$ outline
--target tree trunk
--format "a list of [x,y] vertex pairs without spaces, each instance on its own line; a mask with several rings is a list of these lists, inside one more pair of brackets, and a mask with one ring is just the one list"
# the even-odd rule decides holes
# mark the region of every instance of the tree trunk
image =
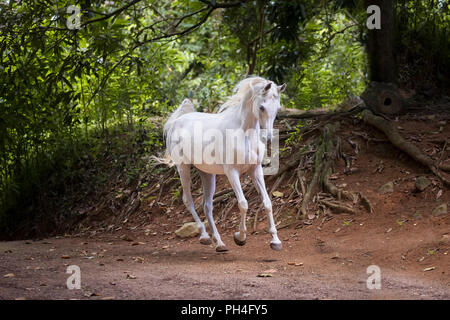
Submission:
[[394,7],[393,0],[365,0],[366,8],[371,5],[376,5],[380,7],[381,11],[381,29],[368,30],[367,50],[369,62],[369,76],[371,81],[397,83],[397,74],[394,50],[394,32],[395,28],[394,13]]

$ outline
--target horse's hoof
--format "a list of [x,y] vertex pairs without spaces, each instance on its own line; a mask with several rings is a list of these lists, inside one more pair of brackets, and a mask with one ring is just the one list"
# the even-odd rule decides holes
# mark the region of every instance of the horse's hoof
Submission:
[[279,243],[270,243],[270,246],[272,250],[279,251],[282,249],[282,244],[281,242]]
[[212,244],[211,238],[200,238],[200,243],[203,245],[208,245]]
[[225,245],[220,245],[216,247],[216,252],[224,252],[228,251],[228,250]]
[[244,246],[246,243],[246,238],[243,240],[239,240],[236,235],[235,233],[234,238],[234,242],[239,246]]

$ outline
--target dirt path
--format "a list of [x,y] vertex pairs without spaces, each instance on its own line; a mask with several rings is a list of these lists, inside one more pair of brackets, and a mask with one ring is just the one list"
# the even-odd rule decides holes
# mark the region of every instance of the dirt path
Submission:
[[[230,251],[224,254],[217,253],[210,247],[200,245],[196,239],[182,240],[164,235],[171,227],[163,224],[156,235],[132,234],[133,239],[115,234],[104,234],[87,237],[54,238],[37,241],[0,242],[0,299],[7,299],[251,299],[450,299],[450,267],[448,233],[448,219],[439,219],[416,222],[411,221],[386,233],[387,225],[381,225],[368,215],[358,217],[349,225],[336,232],[338,226],[342,226],[342,218],[335,218],[318,230],[316,226],[307,226],[301,229],[282,229],[279,236],[284,242],[284,249],[279,253],[269,249],[268,242],[270,237],[266,234],[249,235],[247,245],[239,248],[232,241],[231,230],[222,235]],[[366,286],[367,275],[366,268],[370,265],[378,265],[381,270],[381,290],[369,290]],[[66,285],[68,265],[78,265],[81,270],[81,290],[68,290]],[[269,273],[273,277],[256,277],[262,273]],[[430,271],[422,271],[430,267],[435,267]],[[430,248],[436,252],[430,255]]]

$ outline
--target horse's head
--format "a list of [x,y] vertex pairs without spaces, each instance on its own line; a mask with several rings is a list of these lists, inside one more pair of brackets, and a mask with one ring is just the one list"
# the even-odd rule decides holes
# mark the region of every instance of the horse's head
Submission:
[[280,102],[280,94],[286,89],[286,83],[278,87],[273,81],[268,81],[255,93],[254,99],[253,112],[258,119],[261,129],[266,129],[267,133],[267,140],[270,141],[273,136],[273,127],[274,121],[278,111],[281,107]]

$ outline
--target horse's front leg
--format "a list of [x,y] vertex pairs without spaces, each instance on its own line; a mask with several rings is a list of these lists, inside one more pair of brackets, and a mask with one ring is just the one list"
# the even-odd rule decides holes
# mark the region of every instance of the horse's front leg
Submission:
[[241,246],[245,245],[246,241],[246,215],[248,208],[248,203],[244,196],[240,182],[240,175],[238,170],[234,168],[230,167],[225,169],[225,173],[233,189],[237,199],[240,212],[241,216],[240,226],[239,227],[239,231],[234,234],[234,240],[237,245]]
[[272,204],[269,196],[266,189],[265,184],[263,172],[261,165],[256,165],[249,173],[250,176],[254,184],[256,189],[260,195],[262,199],[265,210],[268,217],[269,223],[269,231],[272,236],[272,240],[270,243],[270,247],[274,250],[282,250],[282,244],[277,235],[276,227],[274,221],[272,210]]

